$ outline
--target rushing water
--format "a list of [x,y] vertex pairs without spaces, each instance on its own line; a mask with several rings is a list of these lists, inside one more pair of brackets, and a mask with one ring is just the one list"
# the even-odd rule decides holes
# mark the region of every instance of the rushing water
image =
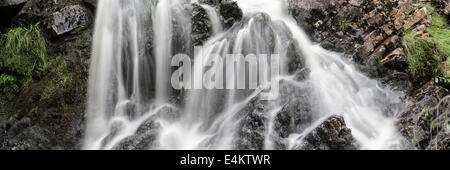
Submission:
[[[117,146],[145,145],[138,149],[240,149],[245,135],[241,135],[245,114],[250,112],[264,118],[263,149],[290,149],[300,142],[304,136],[322,121],[332,114],[343,115],[349,128],[362,149],[399,149],[401,139],[394,125],[396,110],[401,102],[398,94],[382,86],[378,82],[367,77],[348,61],[339,54],[322,49],[319,45],[312,44],[297,23],[287,14],[286,5],[283,0],[236,0],[244,13],[244,18],[229,29],[223,28],[217,8],[204,4],[200,4],[207,14],[212,26],[212,35],[197,52],[197,56],[193,56],[195,62],[214,61],[228,54],[279,54],[280,72],[279,76],[269,78],[280,82],[280,95],[276,100],[258,101],[264,90],[263,86],[255,90],[246,89],[236,90],[232,89],[218,90],[197,89],[176,91],[170,85],[171,74],[174,70],[170,66],[170,58],[177,53],[192,54],[190,22],[190,3],[198,3],[190,0],[100,0],[98,7],[88,93],[87,130],[83,145],[85,149],[121,149]],[[306,116],[309,121],[293,125],[293,132],[287,137],[275,137],[276,115],[287,108],[297,108],[296,113],[299,117]],[[201,80],[204,69],[194,64],[192,80]],[[232,74],[226,74],[225,83],[236,84]],[[216,74],[224,74],[220,64],[213,64],[210,69],[220,70]],[[266,64],[258,67],[264,71],[270,69]],[[195,60],[204,55],[206,60]],[[259,104],[265,105],[260,109],[255,109]],[[305,75],[300,80],[297,75]],[[276,143],[284,143],[281,148]]]

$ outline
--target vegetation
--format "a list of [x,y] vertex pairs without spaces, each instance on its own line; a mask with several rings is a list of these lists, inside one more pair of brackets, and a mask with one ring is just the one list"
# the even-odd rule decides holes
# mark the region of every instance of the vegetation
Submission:
[[4,74],[0,75],[0,84],[3,89],[2,89],[4,94],[6,94],[6,97],[9,99],[11,99],[15,97],[15,93],[19,92],[19,87],[17,84],[16,78],[14,76],[7,74]]
[[351,24],[351,22],[347,20],[343,20],[345,21],[340,21],[338,24],[339,28],[343,30],[347,29]]
[[72,80],[72,74],[68,71],[66,62],[65,61],[61,61],[57,67],[51,70],[51,74],[52,72],[55,76],[51,79],[41,95],[40,101],[41,99],[41,101],[49,99],[55,92],[58,88],[65,88]]
[[427,28],[427,32],[431,35],[431,39],[436,43],[436,46],[438,50],[446,62],[442,63],[443,72],[442,76],[436,76],[435,78],[435,82],[445,87],[450,88],[450,29],[446,23],[445,19],[442,16],[436,15],[432,17],[432,25]]
[[51,60],[47,53],[45,40],[41,34],[39,27],[39,23],[26,27],[19,27],[10,29],[6,34],[2,35],[2,39],[0,42],[0,59],[3,63],[1,64],[0,69],[2,72],[0,76],[0,86],[3,92],[5,93],[9,100],[11,100],[19,93],[21,89],[25,88],[31,84],[35,80],[40,78],[45,75],[50,64]]
[[450,29],[447,25],[444,18],[442,16],[436,15],[434,15],[432,21],[432,25],[427,28],[427,32],[431,35],[431,38],[437,45],[438,50],[441,52],[446,59],[448,63],[450,61],[448,58],[450,57]]
[[431,70],[440,70],[439,65],[441,61],[441,57],[438,52],[435,44],[433,41],[424,39],[425,38],[418,37],[416,33],[406,31],[403,37],[402,45],[405,47],[405,51],[407,55],[407,59],[409,64],[409,69],[412,75],[419,81],[423,80],[430,79],[435,76],[434,72]]
[[[408,31],[404,33],[402,44],[405,48],[409,65],[409,69],[412,75],[419,81],[426,81],[434,77],[435,82],[445,87],[449,87],[450,83],[450,30],[444,18],[438,15],[434,15],[432,18],[432,24],[426,29],[431,38],[425,38],[419,37],[416,33]],[[434,11],[434,7],[430,5],[424,5],[422,6]]]

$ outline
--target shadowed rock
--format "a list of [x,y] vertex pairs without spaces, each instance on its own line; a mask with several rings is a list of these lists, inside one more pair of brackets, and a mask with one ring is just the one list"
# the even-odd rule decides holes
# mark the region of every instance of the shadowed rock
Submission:
[[301,150],[354,150],[358,149],[358,144],[357,146],[356,141],[352,135],[350,129],[346,125],[342,116],[333,115],[311,132],[303,139],[302,143],[294,149]]

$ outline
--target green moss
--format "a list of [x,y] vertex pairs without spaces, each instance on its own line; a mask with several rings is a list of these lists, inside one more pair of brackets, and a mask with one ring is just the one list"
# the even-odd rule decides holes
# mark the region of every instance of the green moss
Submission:
[[0,54],[0,58],[3,62],[2,66],[1,66],[4,73],[0,76],[6,77],[10,80],[14,79],[14,81],[9,81],[9,83],[2,83],[1,87],[10,100],[22,89],[27,87],[35,80],[39,79],[48,72],[47,70],[51,62],[51,60],[47,53],[45,40],[41,34],[39,27],[39,23],[26,27],[19,27],[10,29],[6,34],[2,35]]
[[407,59],[409,63],[409,69],[411,73],[416,79],[420,81],[433,78],[436,74],[440,72],[440,68],[439,65],[441,61],[440,53],[436,50],[436,45],[433,41],[427,40],[417,36],[416,34],[408,31],[404,33],[402,43],[405,49],[407,55]]
[[0,74],[0,87],[2,87],[2,89],[6,96],[9,100],[13,99],[15,97],[14,93],[15,94],[19,92],[19,86],[17,85],[17,81],[15,77],[11,75],[6,74],[2,74],[1,76]]

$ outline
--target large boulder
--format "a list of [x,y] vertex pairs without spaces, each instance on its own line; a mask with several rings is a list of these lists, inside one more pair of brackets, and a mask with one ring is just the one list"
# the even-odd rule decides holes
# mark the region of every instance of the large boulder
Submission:
[[68,33],[75,33],[89,26],[92,22],[86,9],[83,7],[79,5],[72,5],[64,8],[52,14],[46,21],[46,27],[52,36],[57,36]]
[[302,142],[297,146],[296,145],[295,149],[300,150],[355,150],[359,148],[354,138],[351,133],[351,131],[346,125],[343,117],[341,116],[334,115],[330,117],[311,132],[303,138]]
[[62,2],[62,0],[51,1],[47,0],[32,0],[27,2],[18,14],[18,17],[25,20],[33,22],[41,21],[42,17],[49,15],[52,11],[54,11],[58,4]]
[[149,118],[151,119],[146,120],[137,130],[134,135],[128,137],[122,140],[112,149],[117,150],[144,150],[148,149],[153,146],[156,145],[154,142],[158,134],[159,129],[160,131],[160,126],[159,122],[156,122],[153,118]]
[[238,115],[244,115],[240,121],[240,125],[238,133],[236,138],[234,142],[236,143],[237,147],[236,149],[243,150],[260,150],[264,149],[265,133],[267,128],[266,126],[267,118],[264,113],[265,107],[261,102],[255,98],[244,108],[240,112]]
[[225,28],[229,28],[233,26],[234,24],[235,23],[241,21],[241,20],[243,17],[243,13],[241,9],[239,7],[237,3],[238,2],[230,1],[222,1],[219,6],[219,11],[222,18],[223,22]]
[[192,37],[193,45],[198,46],[198,45],[202,45],[212,34],[212,25],[207,13],[205,9],[201,6],[197,4],[193,4],[193,10],[191,19],[192,21]]

